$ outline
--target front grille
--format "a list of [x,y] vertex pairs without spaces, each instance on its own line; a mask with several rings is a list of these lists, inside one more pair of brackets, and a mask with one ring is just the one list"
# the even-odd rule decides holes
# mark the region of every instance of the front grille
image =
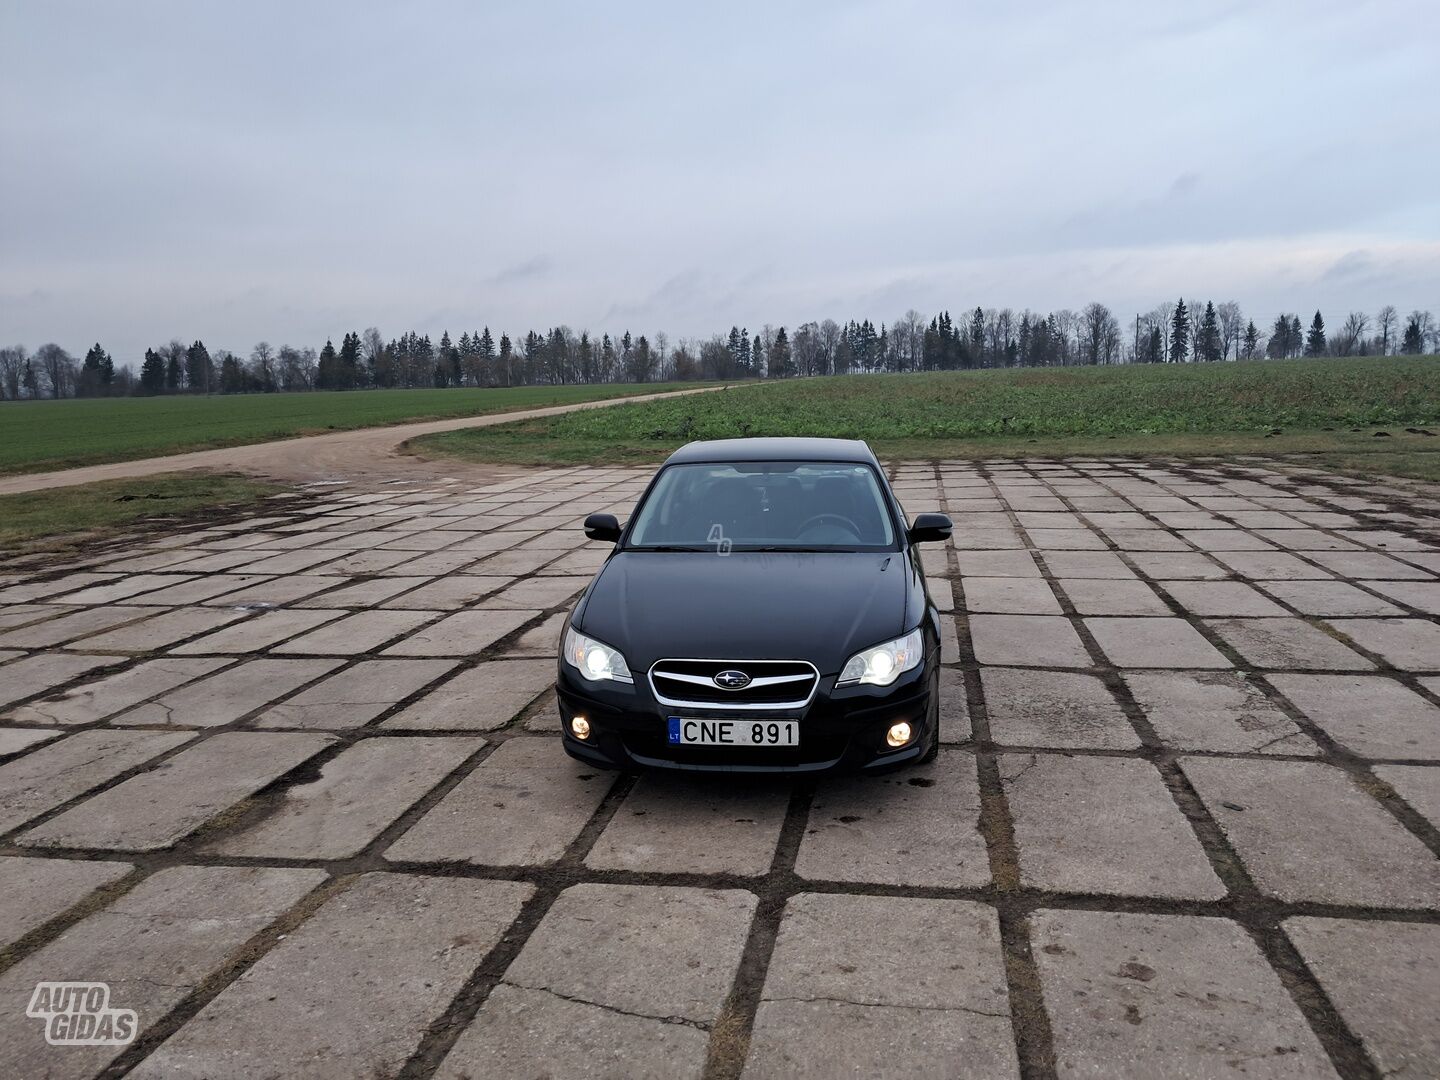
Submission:
[[[664,705],[727,710],[768,710],[805,707],[812,698],[819,680],[818,670],[809,662],[797,660],[717,660],[666,659],[655,662],[649,673],[651,688],[657,700]],[[751,681],[740,689],[727,689],[713,680],[721,672],[741,672]]]

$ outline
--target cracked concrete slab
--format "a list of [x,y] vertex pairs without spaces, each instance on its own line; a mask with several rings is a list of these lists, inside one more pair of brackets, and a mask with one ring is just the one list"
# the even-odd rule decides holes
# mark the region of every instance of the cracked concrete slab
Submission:
[[[510,1077],[518,1074],[579,1075],[594,1072],[642,1077],[701,1076],[710,1035],[733,981],[756,904],[754,895],[744,891],[670,887],[580,884],[562,893],[438,1069],[440,1077]],[[608,928],[602,937],[593,933],[596,924]]]
[[1440,1075],[1440,926],[1419,924],[1306,917],[1286,919],[1283,928],[1344,1019],[1369,1050],[1383,1075],[1390,1077]]
[[1268,681],[1326,734],[1355,753],[1378,758],[1440,759],[1440,708],[1400,682],[1388,677],[1371,675],[1290,674],[1280,673],[1269,676]]
[[1303,1080],[1336,1075],[1324,1051],[1256,945],[1240,927],[1223,919],[1103,912],[1041,910],[1031,920],[1034,949],[1054,1037],[1057,1075],[1062,1078],[1106,1076],[1124,1080],[1148,1080],[1162,1076],[1242,1076],[1282,1080]]
[[103,887],[114,883],[130,873],[134,867],[127,863],[110,861],[78,861],[9,856],[0,856],[0,949],[6,948]]
[[232,732],[215,735],[26,832],[18,840],[31,847],[111,848],[117,850],[152,850],[167,847],[191,833],[218,814],[326,748],[333,740],[326,736],[309,734]]
[[322,765],[316,778],[291,785],[224,836],[206,845],[206,849],[220,854],[273,858],[333,860],[355,856],[486,742],[478,738],[375,738],[359,741]]
[[1036,888],[1064,892],[1205,899],[1219,899],[1226,892],[1187,821],[1170,796],[1160,774],[1148,762],[1132,759],[1007,753],[998,759],[1001,783],[1013,817],[1021,881]]
[[453,669],[455,662],[443,660],[378,659],[360,661],[267,709],[254,720],[255,728],[292,728],[338,730],[363,726]]
[[943,747],[935,764],[900,774],[839,779],[825,782],[815,794],[796,862],[796,871],[801,877],[817,881],[892,882],[915,886],[982,886],[991,880],[985,841],[979,831],[980,796],[972,757]]
[[43,1022],[24,1016],[37,982],[45,979],[108,983],[112,1008],[134,1009],[141,1034],[151,1028],[204,980],[226,964],[247,941],[324,880],[323,872],[311,869],[216,867],[175,867],[155,873],[113,904],[90,916],[0,976],[0,1054],[12,1075],[78,1078],[93,1076],[122,1052],[124,1046],[53,1047],[45,1044]]
[[449,793],[384,853],[390,862],[463,862],[492,866],[541,865],[558,859],[591,817],[614,782],[614,775],[582,765],[565,756],[550,739],[516,738],[501,746]]
[[233,723],[255,710],[340,667],[344,661],[334,659],[316,660],[259,659],[247,661],[191,683],[119,715],[111,722],[124,726],[158,725],[208,728]]
[[[138,1077],[210,1077],[235,1073],[347,1077],[396,1075],[434,1021],[515,919],[533,890],[530,885],[372,872],[327,901],[315,915],[221,993],[131,1074]],[[352,995],[316,994],[316,986],[366,987],[363,1008]]]
[[1170,748],[1235,753],[1317,755],[1321,751],[1302,731],[1298,724],[1251,679],[1235,671],[1163,672],[1122,672],[1122,677],[1159,738]]
[[1361,791],[1346,773],[1323,763],[1185,758],[1180,764],[1262,891],[1285,900],[1326,902],[1370,907],[1433,908],[1440,906],[1440,864],[1425,846]]
[[0,833],[8,832],[19,825],[57,807],[190,740],[193,733],[181,733],[95,730],[77,733],[41,747],[0,766]]
[[503,727],[540,694],[554,685],[556,669],[554,659],[541,660],[499,660],[482,662],[459,673],[381,724],[382,728],[398,730],[450,730],[489,731]]
[[207,674],[231,661],[221,658],[164,658],[145,662],[116,674],[71,688],[56,695],[10,710],[6,715],[17,722],[75,726],[94,723]]
[[1099,678],[1087,674],[1024,669],[985,669],[981,674],[993,740],[1006,745],[1063,748],[1135,749],[1142,743],[1118,702]]
[[595,868],[666,873],[723,873],[760,876],[770,869],[789,800],[789,784],[698,783],[692,777],[644,776],[626,798],[586,859],[586,864]]
[[962,1061],[966,1077],[1015,1077],[1018,1071],[996,911],[982,904],[953,900],[802,894],[788,900],[758,1008],[744,1077],[918,1076],[952,1075]]

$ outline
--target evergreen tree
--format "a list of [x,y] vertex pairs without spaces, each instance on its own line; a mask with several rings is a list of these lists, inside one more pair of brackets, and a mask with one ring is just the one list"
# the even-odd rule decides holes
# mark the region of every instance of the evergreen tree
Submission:
[[1172,319],[1172,327],[1169,360],[1173,363],[1184,362],[1189,350],[1190,322],[1189,314],[1182,297],[1177,303]]
[[984,350],[985,336],[984,313],[978,305],[971,316],[969,335],[971,357],[976,366],[984,366]]
[[246,387],[245,375],[240,359],[227,351],[222,358],[220,370],[220,386],[221,392],[226,394],[243,392]]
[[164,359],[153,349],[147,348],[141,370],[140,381],[142,392],[150,394],[160,394],[165,389],[166,375]]
[[1421,355],[1424,351],[1424,330],[1420,313],[1415,311],[1407,319],[1401,342],[1401,353],[1408,355]]
[[1256,358],[1258,347],[1258,330],[1252,320],[1248,322],[1244,335],[1243,354],[1245,359],[1250,360]]
[[114,375],[113,360],[97,342],[87,353],[83,363],[76,391],[78,396],[96,396],[108,392],[113,381]]
[[761,337],[758,333],[753,338],[751,346],[751,353],[750,370],[751,374],[757,377],[762,377],[765,372],[765,353]]
[[27,357],[25,361],[22,378],[22,386],[27,397],[33,400],[41,397],[41,393],[38,373],[32,358]]
[[[618,356],[609,334],[605,333],[602,337],[602,341],[600,349],[599,364],[601,370],[606,373],[607,378],[617,370]],[[627,377],[627,373],[621,373],[621,379]]]
[[1213,302],[1207,302],[1197,334],[1195,346],[1198,359],[1208,362],[1217,362],[1221,359],[1222,345],[1221,335]]
[[1311,327],[1306,338],[1305,355],[1311,357],[1325,356],[1327,344],[1324,322],[1321,313],[1317,310],[1312,321]]
[[480,382],[485,383],[498,382],[494,373],[495,359],[495,344],[487,324],[475,346],[479,362],[480,374]]
[[338,355],[331,340],[328,338],[319,356],[316,380],[316,386],[320,389],[339,389]]
[[767,359],[767,375],[771,378],[787,377],[793,374],[791,347],[784,326],[778,329],[772,342],[769,355]]
[[507,334],[502,333],[498,346],[497,373],[500,385],[509,386],[513,385],[514,379],[514,359],[512,343]]
[[202,341],[197,340],[186,350],[186,375],[190,389],[195,392],[208,393],[211,388],[212,365],[210,356]]
[[341,348],[336,358],[335,372],[338,386],[345,389],[355,388],[361,381],[360,348],[361,343],[359,334],[353,331],[344,335]]
[[178,391],[182,387],[184,376],[180,353],[176,351],[169,351],[165,362],[165,389],[170,392]]

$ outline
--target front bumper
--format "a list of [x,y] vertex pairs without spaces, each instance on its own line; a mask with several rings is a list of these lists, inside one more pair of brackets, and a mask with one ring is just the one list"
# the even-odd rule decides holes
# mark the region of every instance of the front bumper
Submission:
[[[722,772],[810,774],[829,772],[879,771],[913,762],[929,749],[937,668],[933,662],[923,663],[888,687],[863,686],[835,689],[835,675],[823,676],[812,701],[801,710],[727,712],[719,708],[699,709],[667,706],[656,701],[642,673],[633,684],[588,682],[561,660],[557,689],[564,747],[571,756],[594,765],[624,770],[657,769]],[[703,747],[670,744],[667,723],[670,716],[755,721],[790,719],[799,722],[798,747]],[[893,750],[884,741],[889,727],[900,720],[910,723],[914,733],[910,744]],[[570,720],[579,713],[590,722],[590,737],[583,741],[570,734]]]

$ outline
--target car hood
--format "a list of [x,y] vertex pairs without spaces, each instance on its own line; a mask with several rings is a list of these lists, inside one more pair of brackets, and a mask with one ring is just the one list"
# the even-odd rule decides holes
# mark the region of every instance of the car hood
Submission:
[[605,564],[576,613],[578,629],[620,650],[633,670],[644,671],[660,658],[751,659],[805,659],[815,664],[823,675],[837,674],[853,653],[906,632],[907,593],[921,588],[904,553],[702,553],[621,551]]

